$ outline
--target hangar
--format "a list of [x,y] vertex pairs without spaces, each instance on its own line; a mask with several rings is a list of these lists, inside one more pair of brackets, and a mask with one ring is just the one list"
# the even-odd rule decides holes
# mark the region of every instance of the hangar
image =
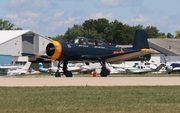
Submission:
[[9,55],[13,56],[12,57],[12,64],[24,63],[28,61],[28,60],[32,61],[31,60],[30,58],[29,60],[27,56],[22,56],[21,53],[24,52],[38,53],[39,52],[45,50],[46,46],[46,45],[52,40],[47,37],[30,30],[0,30],[0,54]]
[[148,38],[149,47],[155,50],[164,55],[164,58],[165,62],[175,62],[180,61],[180,39],[170,39],[168,38],[164,39],[150,38],[149,40]]
[[[165,39],[153,38],[149,38],[148,41],[149,47],[154,50],[155,50],[155,52],[151,54],[151,58],[150,62],[155,62],[159,64],[159,63],[174,62],[179,62],[180,60],[180,39],[171,39],[167,38]],[[117,45],[117,47],[121,47],[124,48],[128,47],[132,47],[132,45]]]

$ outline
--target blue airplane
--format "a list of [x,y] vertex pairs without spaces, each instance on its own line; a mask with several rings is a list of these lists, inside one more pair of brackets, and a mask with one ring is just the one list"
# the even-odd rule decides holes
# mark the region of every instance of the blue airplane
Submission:
[[[93,39],[89,39],[84,37],[78,37],[73,39],[69,42],[65,42],[53,41],[49,43],[46,47],[46,55],[42,55],[38,57],[44,59],[50,59],[52,60],[59,61],[57,70],[55,74],[55,77],[60,77],[60,71],[59,73],[61,63],[63,63],[63,72],[66,77],[73,77],[72,72],[67,70],[67,66],[68,62],[84,62],[88,63],[93,62],[100,62],[102,67],[101,70],[100,76],[103,77],[107,77],[110,73],[105,64],[107,61],[107,63],[111,63],[119,61],[135,60],[138,61],[145,61],[149,60],[151,56],[150,54],[155,51],[150,49],[148,44],[146,31],[145,30],[137,29],[135,35],[133,45],[131,48],[123,48],[107,45],[107,44],[100,40]],[[21,54],[24,56],[35,57],[38,55],[31,53],[26,52]]]

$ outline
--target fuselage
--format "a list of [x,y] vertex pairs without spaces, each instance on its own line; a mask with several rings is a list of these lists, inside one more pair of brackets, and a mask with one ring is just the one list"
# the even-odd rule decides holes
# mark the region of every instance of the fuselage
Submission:
[[[108,45],[102,41],[97,40],[93,39],[82,38],[80,37],[81,38],[76,38],[72,40],[69,42],[62,42],[54,41],[48,44],[46,48],[47,54],[49,56],[54,60],[61,60],[68,59],[68,61],[82,61],[82,57],[89,57],[93,58],[95,55],[95,57],[102,56],[117,54],[127,52],[132,51],[132,48],[123,48]],[[132,60],[146,60],[150,59],[150,55],[145,55],[147,56],[142,56],[137,58],[129,59]],[[81,40],[83,40],[84,41],[80,43]],[[78,41],[78,42],[76,41],[77,39]]]

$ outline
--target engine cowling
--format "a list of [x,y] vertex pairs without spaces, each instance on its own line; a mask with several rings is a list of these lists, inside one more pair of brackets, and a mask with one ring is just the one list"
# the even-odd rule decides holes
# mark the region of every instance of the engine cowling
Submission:
[[50,58],[53,60],[56,60],[60,58],[62,54],[62,46],[60,42],[56,41],[53,41],[49,43],[46,47],[46,53],[49,57]]

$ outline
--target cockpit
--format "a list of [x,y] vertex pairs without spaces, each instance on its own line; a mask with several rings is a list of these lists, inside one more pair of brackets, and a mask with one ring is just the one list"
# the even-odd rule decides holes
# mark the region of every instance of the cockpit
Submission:
[[107,44],[100,40],[94,39],[90,39],[83,37],[78,37],[73,39],[69,42],[76,44],[77,45],[87,45],[100,46],[106,46]]

